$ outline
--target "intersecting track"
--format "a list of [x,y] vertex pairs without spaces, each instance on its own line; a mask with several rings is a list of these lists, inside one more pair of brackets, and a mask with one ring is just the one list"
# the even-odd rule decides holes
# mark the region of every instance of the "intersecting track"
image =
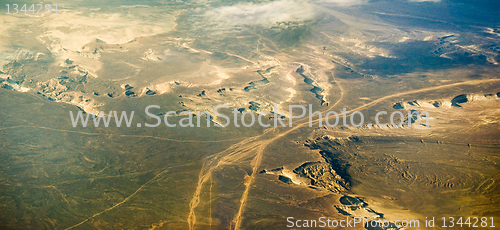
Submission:
[[[280,138],[308,124],[308,121],[303,121],[296,126],[288,128],[287,130],[277,133],[274,137],[267,139],[263,139],[267,134],[274,135],[277,128],[270,128],[265,130],[263,134],[246,139],[229,147],[229,148],[210,157],[200,171],[198,183],[195,193],[190,203],[190,210],[187,221],[190,230],[193,230],[196,223],[195,209],[200,202],[200,196],[204,183],[211,177],[211,173],[216,169],[222,166],[234,163],[239,163],[253,157],[251,164],[253,173],[246,178],[244,183],[245,189],[240,200],[240,205],[237,213],[231,223],[230,229],[238,230],[241,226],[242,217],[246,204],[251,184],[255,181],[255,177],[260,166],[264,151],[268,145]],[[351,110],[353,112],[362,110],[373,106],[379,103],[387,100],[393,98],[411,94],[426,92],[448,88],[465,85],[474,85],[486,83],[499,82],[500,79],[487,79],[485,80],[474,80],[449,84],[437,86],[397,93],[386,96],[380,98],[358,107]],[[341,88],[341,98],[333,105],[327,108],[330,110],[337,105],[343,97],[343,91]],[[319,122],[319,118],[312,121],[315,124]]]

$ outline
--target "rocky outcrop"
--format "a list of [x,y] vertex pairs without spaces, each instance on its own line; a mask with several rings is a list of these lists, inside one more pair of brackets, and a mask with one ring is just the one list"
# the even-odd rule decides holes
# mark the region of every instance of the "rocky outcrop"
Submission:
[[459,104],[468,102],[468,99],[466,94],[463,94],[459,95],[455,97],[451,100],[452,106],[461,107]]
[[305,177],[309,178],[311,181],[311,185],[329,190],[333,192],[339,193],[345,191],[349,188],[349,184],[332,168],[330,164],[326,163],[316,162],[307,162],[295,169],[294,172],[299,175]]

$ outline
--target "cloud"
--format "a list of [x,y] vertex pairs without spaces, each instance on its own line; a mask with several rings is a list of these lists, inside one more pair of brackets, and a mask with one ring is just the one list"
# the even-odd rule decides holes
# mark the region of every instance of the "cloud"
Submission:
[[368,2],[368,0],[318,0],[314,2],[325,3],[333,3],[339,6],[347,6],[358,5],[367,4]]
[[299,22],[313,19],[315,16],[315,11],[312,4],[304,1],[283,0],[281,1],[276,1],[263,4],[242,4],[222,7],[206,12],[205,15],[209,20],[213,20],[214,22],[218,22],[219,26],[253,25],[259,25],[270,26],[280,22]]
[[[265,3],[245,3],[229,6],[224,6],[210,10],[204,13],[201,25],[205,28],[215,29],[221,31],[243,26],[246,25],[253,25],[272,26],[282,22],[300,22],[314,19],[317,15],[318,5],[327,5],[337,7],[346,7],[356,5],[368,4],[370,0],[279,0]],[[439,2],[442,0],[406,0],[410,2]]]

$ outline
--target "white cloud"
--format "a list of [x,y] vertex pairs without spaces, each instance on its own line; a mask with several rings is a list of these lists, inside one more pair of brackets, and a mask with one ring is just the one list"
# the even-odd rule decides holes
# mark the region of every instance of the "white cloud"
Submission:
[[211,20],[218,22],[219,26],[252,25],[263,25],[270,26],[280,22],[297,22],[309,20],[314,18],[315,14],[313,6],[309,3],[304,1],[283,0],[262,4],[243,4],[232,6],[221,7],[208,12],[204,15]]
[[[203,16],[203,26],[207,27],[206,23],[208,22],[208,28],[220,30],[226,30],[245,25],[255,25],[272,26],[280,22],[300,22],[314,19],[318,10],[317,5],[327,5],[339,7],[346,7],[356,5],[368,4],[369,0],[280,0],[270,2],[257,4],[251,3],[244,3],[231,6],[224,6],[207,11]],[[406,0],[410,2],[439,2],[442,0]]]
[[326,3],[333,3],[339,6],[346,6],[359,5],[368,3],[368,0],[318,0],[315,2]]

